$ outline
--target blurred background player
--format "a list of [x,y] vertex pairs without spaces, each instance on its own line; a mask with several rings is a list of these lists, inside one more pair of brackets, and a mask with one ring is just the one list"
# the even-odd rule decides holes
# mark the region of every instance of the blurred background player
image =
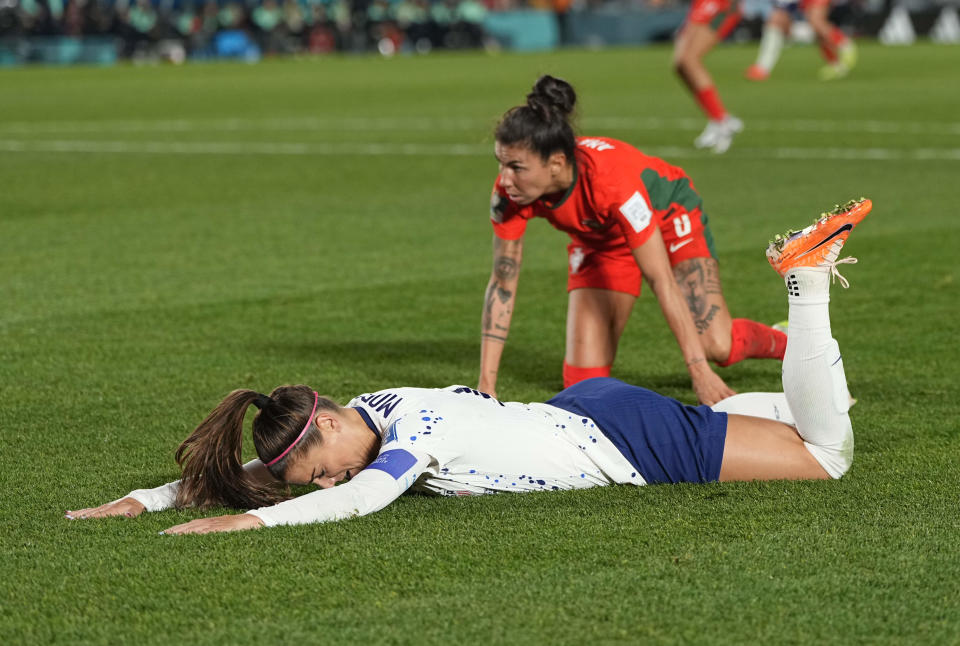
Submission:
[[820,78],[824,80],[833,80],[846,76],[855,64],[857,59],[857,51],[852,39],[829,20],[830,0],[801,0],[797,2],[789,0],[775,0],[773,9],[764,25],[757,60],[746,70],[746,77],[751,80],[762,81],[768,78],[778,60],[786,40],[789,36],[794,13],[800,11],[814,32],[823,57],[828,63],[819,71]]
[[480,390],[495,395],[498,370],[515,303],[527,221],[540,216],[572,238],[568,250],[568,309],[563,379],[565,387],[587,378],[609,375],[620,338],[645,278],[682,352],[698,400],[712,404],[733,394],[707,362],[728,366],[747,358],[782,358],[787,339],[783,333],[749,319],[732,319],[724,298],[710,232],[700,196],[684,171],[618,140],[596,137],[576,137],[569,120],[577,98],[568,82],[545,75],[537,81],[525,104],[508,110],[494,132],[499,171],[491,197],[491,217],[494,229],[493,271],[486,292],[482,323]]
[[742,18],[737,0],[693,0],[687,19],[676,37],[674,52],[674,69],[693,95],[697,103],[708,117],[708,122],[704,130],[694,141],[695,147],[703,149],[709,148],[716,153],[724,153],[729,149],[734,136],[743,130],[743,122],[726,111],[712,78],[703,63],[703,59],[710,50],[729,35]]

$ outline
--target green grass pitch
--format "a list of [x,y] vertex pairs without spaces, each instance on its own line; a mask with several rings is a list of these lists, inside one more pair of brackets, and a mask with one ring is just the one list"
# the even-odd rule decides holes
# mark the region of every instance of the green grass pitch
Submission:
[[[741,77],[756,52],[752,47],[723,47],[708,58],[724,100],[748,127],[722,158],[691,150],[703,118],[670,72],[668,48],[526,55],[433,55],[422,58],[348,58],[140,68],[20,69],[0,71],[0,557],[0,633],[5,644],[313,644],[960,643],[958,286],[960,153],[960,48],[945,46],[886,48],[864,44],[859,68],[842,83],[818,83],[815,48],[789,48],[770,82],[753,85]],[[862,262],[845,270],[852,289],[834,289],[832,315],[853,395],[857,456],[850,474],[836,482],[659,486],[461,499],[406,497],[376,515],[340,523],[201,537],[162,537],[157,531],[200,515],[192,511],[147,514],[133,521],[67,522],[61,513],[174,479],[173,448],[230,389],[305,382],[338,399],[393,385],[476,384],[482,295],[490,269],[489,191],[496,172],[490,130],[545,71],[568,78],[579,90],[581,132],[619,137],[685,167],[704,196],[719,251],[726,296],[733,314],[774,322],[786,316],[785,290],[761,254],[772,233],[809,222],[819,211],[847,198],[869,196],[876,207],[846,248]],[[559,389],[566,299],[564,237],[541,221],[529,229],[517,307],[498,390],[505,400],[542,400]],[[637,302],[613,374],[690,402],[691,395],[679,352],[650,295]],[[737,391],[779,390],[779,364],[753,360],[720,372]]]

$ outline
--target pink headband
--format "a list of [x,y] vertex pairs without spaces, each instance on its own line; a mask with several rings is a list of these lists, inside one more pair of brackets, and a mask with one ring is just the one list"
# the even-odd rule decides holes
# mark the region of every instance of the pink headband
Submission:
[[313,419],[313,416],[316,410],[319,394],[314,390],[315,398],[313,408],[306,424],[302,431],[286,450],[265,465],[269,467],[276,463],[289,453],[298,443],[304,436],[310,427]]

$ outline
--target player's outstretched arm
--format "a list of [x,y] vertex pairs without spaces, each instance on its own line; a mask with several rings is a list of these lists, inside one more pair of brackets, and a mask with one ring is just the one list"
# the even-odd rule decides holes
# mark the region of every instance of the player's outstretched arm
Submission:
[[653,233],[645,243],[632,250],[637,263],[656,296],[662,312],[681,349],[692,383],[693,390],[701,403],[711,405],[735,394],[712,369],[708,362],[687,304],[673,276],[659,229],[654,228]]
[[482,324],[480,377],[477,390],[496,396],[496,382],[503,348],[508,336],[518,286],[523,247],[522,239],[512,240],[503,240],[495,235],[493,241],[493,269],[485,294]]
[[382,451],[372,463],[348,482],[326,488],[271,506],[253,510],[248,513],[198,519],[166,529],[163,534],[201,534],[287,525],[296,525],[335,521],[369,514],[381,510],[392,502],[413,484],[431,461],[430,456],[411,453],[405,449],[389,448]]
[[78,519],[99,518],[118,516],[131,518],[140,515],[146,508],[143,504],[131,497],[126,497],[95,507],[76,510],[69,510],[65,512],[65,517],[72,520]]
[[165,530],[161,533],[165,535],[196,534],[203,534],[261,528],[265,523],[258,517],[248,513],[237,514],[198,519],[174,526]]
[[[83,509],[65,511],[65,518],[73,520],[112,517],[135,517],[146,511],[162,511],[174,507],[179,487],[179,480],[150,489],[139,489],[131,492],[122,498],[99,506]],[[254,459],[244,464],[243,468],[258,482],[269,482],[276,481],[259,459]]]

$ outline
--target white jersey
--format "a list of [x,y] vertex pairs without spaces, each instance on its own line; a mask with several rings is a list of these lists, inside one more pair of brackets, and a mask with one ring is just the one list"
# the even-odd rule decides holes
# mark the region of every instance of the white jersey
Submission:
[[[487,394],[465,386],[451,386],[444,389],[399,388],[358,396],[347,405],[365,411],[382,437],[381,457],[391,450],[402,450],[427,462],[413,486],[420,490],[449,495],[583,488],[637,480],[640,476],[590,419],[541,403],[501,402]],[[369,467],[378,467],[378,459]]]
[[[503,403],[487,394],[465,386],[451,386],[444,389],[394,388],[358,396],[349,402],[381,438],[381,449],[376,459],[349,481],[332,488],[319,490],[279,504],[248,512],[261,518],[267,526],[335,520],[370,513],[383,508],[408,489],[444,495],[475,495],[491,493],[585,488],[619,483],[646,484],[640,474],[590,419],[546,404]],[[176,489],[174,483],[152,490],[142,490],[129,494],[153,510],[171,505]]]

